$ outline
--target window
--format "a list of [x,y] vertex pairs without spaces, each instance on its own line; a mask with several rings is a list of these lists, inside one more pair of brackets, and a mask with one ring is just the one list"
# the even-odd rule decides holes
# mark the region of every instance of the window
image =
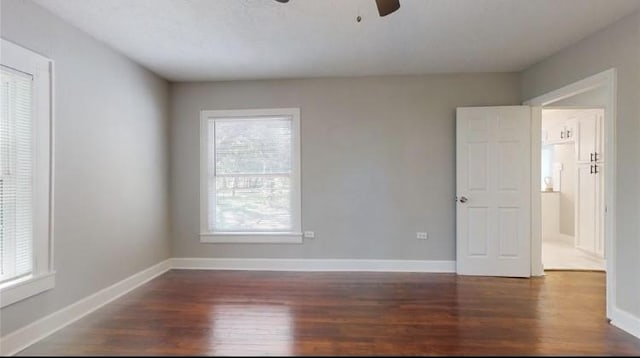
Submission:
[[554,145],[542,145],[541,162],[541,191],[545,191],[546,186],[545,179],[546,177],[553,178],[553,170],[554,162],[553,164],[554,156]]
[[0,66],[0,303],[3,307],[53,287],[53,277],[50,257],[51,253],[50,221],[51,125],[51,61],[37,54],[2,39],[2,56]]
[[251,242],[282,243],[298,243],[302,241],[300,211],[299,117],[299,109],[282,109],[213,111],[202,111],[201,119],[201,242],[245,243]]

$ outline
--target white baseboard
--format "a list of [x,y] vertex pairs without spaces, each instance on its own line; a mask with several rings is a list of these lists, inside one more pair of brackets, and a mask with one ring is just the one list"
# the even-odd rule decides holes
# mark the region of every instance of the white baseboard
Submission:
[[[156,277],[171,269],[245,270],[282,271],[362,271],[455,273],[456,266],[455,261],[441,260],[359,260],[337,259],[253,259],[231,258],[172,258],[146,269],[77,302],[63,309],[53,313],[0,339],[0,355],[5,356],[12,355],[24,349],[43,338],[70,324]],[[640,318],[620,309],[614,309],[611,323],[640,339]]]
[[611,324],[633,335],[638,338],[640,338],[640,317],[637,317],[628,312],[625,311],[618,308],[614,308],[611,317]]
[[393,272],[421,272],[444,273],[454,273],[456,268],[455,261],[419,260],[385,260],[331,259],[258,259],[236,258],[172,258],[172,265],[173,269],[199,269],[222,270],[253,270],[276,271],[370,271]]
[[169,259],[162,262],[129,277],[113,285],[99,291],[68,306],[3,337],[0,340],[0,355],[5,356],[12,355],[26,348],[32,344],[92,312],[167,271],[171,268],[171,260]]

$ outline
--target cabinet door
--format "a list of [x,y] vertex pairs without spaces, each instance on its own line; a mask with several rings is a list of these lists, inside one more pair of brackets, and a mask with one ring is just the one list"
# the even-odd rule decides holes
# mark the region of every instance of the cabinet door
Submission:
[[596,203],[595,208],[594,219],[596,227],[595,238],[595,253],[604,259],[605,254],[604,231],[604,193],[603,182],[605,166],[604,163],[598,163],[596,169],[597,173],[594,175],[595,179],[595,197]]
[[548,121],[542,129],[542,139],[543,143],[548,144],[564,143],[573,142],[575,134],[574,125],[575,120],[571,119],[557,119]]
[[577,119],[575,123],[576,157],[578,164],[584,164],[591,163],[595,158],[597,152],[601,157],[600,144],[600,114],[596,111],[589,111]]
[[575,241],[576,247],[596,254],[597,240],[600,225],[597,222],[597,211],[599,190],[597,190],[598,186],[598,174],[592,173],[593,164],[577,165],[576,190]]
[[577,118],[573,117],[564,122],[564,141],[567,142],[573,142],[575,139],[575,133],[576,119]]
[[606,167],[605,160],[604,129],[604,109],[595,110],[597,135],[596,154],[597,169],[596,180],[596,198],[597,202],[596,209],[596,223],[597,227],[596,246],[596,254],[604,258],[606,253],[604,240],[605,236],[604,229],[605,205],[604,194],[604,180]]
[[561,123],[557,123],[560,121],[550,121],[544,129],[546,133],[546,142],[550,144],[557,143],[561,142],[564,136],[562,135],[563,129]]

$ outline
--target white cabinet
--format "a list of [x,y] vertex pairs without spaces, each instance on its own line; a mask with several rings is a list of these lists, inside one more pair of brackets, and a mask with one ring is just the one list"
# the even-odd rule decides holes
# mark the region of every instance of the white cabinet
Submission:
[[583,111],[576,121],[576,158],[578,164],[584,164],[597,162],[601,162],[603,158],[602,143],[602,110]]
[[603,192],[603,173],[605,166],[602,138],[603,110],[598,109],[594,110],[582,111],[576,119],[575,136],[576,163],[577,161],[575,220],[576,246],[604,258],[604,240],[603,219],[604,215]]
[[557,123],[552,123],[545,127],[544,130],[545,132],[543,138],[545,138],[545,144],[553,144],[558,143],[560,142],[563,131],[562,127]]
[[598,255],[603,257],[604,251],[603,249],[604,245],[603,241],[601,213],[603,209],[601,203],[601,180],[602,176],[601,167],[596,167],[596,164],[582,164],[577,166],[575,218],[575,246],[581,249]]
[[550,115],[543,117],[542,130],[542,144],[556,144],[573,142],[575,134],[575,120],[571,117],[555,115]]
[[570,118],[564,122],[563,125],[564,136],[563,138],[561,133],[561,141],[566,142],[571,142],[575,141],[575,135],[576,119],[574,118]]
[[542,232],[544,236],[556,236],[560,234],[560,192],[556,191],[549,192],[541,191],[541,212]]

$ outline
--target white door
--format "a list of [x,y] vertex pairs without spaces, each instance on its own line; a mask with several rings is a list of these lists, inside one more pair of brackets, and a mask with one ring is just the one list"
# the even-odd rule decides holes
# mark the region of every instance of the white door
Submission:
[[528,106],[510,106],[506,107],[466,107],[457,109],[457,182],[456,187],[457,205],[457,274],[473,275],[529,277],[531,270],[530,216],[531,188],[530,180],[531,162],[530,150],[531,110]]

